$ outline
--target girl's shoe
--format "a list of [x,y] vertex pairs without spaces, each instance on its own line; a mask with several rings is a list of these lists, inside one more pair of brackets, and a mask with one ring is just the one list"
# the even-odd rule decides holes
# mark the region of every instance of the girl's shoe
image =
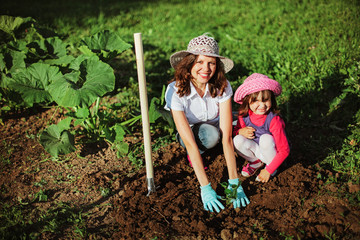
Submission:
[[249,177],[253,175],[256,171],[258,169],[264,164],[262,163],[259,159],[253,162],[249,162],[244,168],[243,166],[242,173],[241,171],[242,176],[247,177]]

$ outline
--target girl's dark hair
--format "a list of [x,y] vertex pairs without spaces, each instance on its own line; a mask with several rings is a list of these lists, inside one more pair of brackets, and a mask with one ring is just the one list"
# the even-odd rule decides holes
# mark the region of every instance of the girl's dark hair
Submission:
[[250,108],[249,106],[251,102],[255,101],[260,93],[261,92],[262,94],[262,101],[267,101],[270,97],[271,101],[271,105],[272,105],[269,111],[271,111],[276,114],[280,114],[280,111],[277,105],[276,99],[274,94],[272,91],[268,90],[262,90],[262,91],[257,92],[247,95],[243,100],[243,102],[240,106],[239,111],[239,115],[244,117],[245,116],[247,115]]
[[[176,81],[176,85],[178,88],[177,94],[181,97],[189,95],[191,91],[190,86],[190,82],[192,79],[191,70],[198,58],[198,55],[189,54],[180,61],[176,67],[174,77],[170,82]],[[227,85],[224,68],[222,63],[219,58],[216,58],[216,69],[215,73],[208,83],[210,93],[213,98],[217,96],[217,95],[222,96],[223,92],[224,92]]]

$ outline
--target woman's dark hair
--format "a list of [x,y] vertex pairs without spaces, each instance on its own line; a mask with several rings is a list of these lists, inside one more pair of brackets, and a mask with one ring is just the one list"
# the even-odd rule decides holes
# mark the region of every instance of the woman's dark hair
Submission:
[[240,105],[239,112],[239,116],[243,116],[243,117],[247,115],[250,108],[250,103],[256,100],[260,92],[262,93],[262,101],[267,101],[270,97],[271,101],[271,105],[272,105],[269,111],[271,111],[276,114],[280,114],[280,111],[277,105],[276,99],[274,94],[272,91],[268,90],[262,90],[262,91],[256,92],[248,95],[243,99],[243,103]]
[[[198,55],[189,54],[182,59],[175,68],[175,72],[174,77],[170,82],[176,81],[176,85],[178,88],[177,94],[181,97],[189,95],[191,91],[190,86],[190,82],[192,79],[191,70],[198,58]],[[216,58],[216,69],[215,73],[208,83],[210,93],[212,97],[216,97],[218,95],[222,96],[223,92],[224,92],[227,85],[224,68],[222,63],[219,58]]]

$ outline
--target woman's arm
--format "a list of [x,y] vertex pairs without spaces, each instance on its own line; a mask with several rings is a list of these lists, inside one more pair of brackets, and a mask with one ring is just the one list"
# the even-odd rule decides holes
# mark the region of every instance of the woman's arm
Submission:
[[192,131],[190,127],[184,112],[182,111],[171,110],[172,115],[178,132],[179,133],[181,138],[185,145],[187,151],[191,160],[192,165],[199,182],[201,186],[209,185],[209,181],[206,174],[201,156],[197,145]]
[[231,98],[230,98],[224,102],[220,103],[220,110],[219,108],[220,116],[220,129],[222,133],[222,141],[224,154],[226,161],[228,170],[229,178],[230,179],[234,179],[238,178],[238,175],[236,165],[236,160],[234,152],[234,148],[232,138],[232,115]]

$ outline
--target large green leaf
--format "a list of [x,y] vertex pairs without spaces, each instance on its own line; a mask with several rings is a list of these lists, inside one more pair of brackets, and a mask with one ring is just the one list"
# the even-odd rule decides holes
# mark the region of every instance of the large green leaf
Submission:
[[64,78],[60,78],[53,82],[48,88],[51,95],[58,105],[68,107],[74,107],[78,106],[82,107],[86,107],[90,105],[95,101],[97,97],[101,97],[105,94],[113,90],[115,86],[115,76],[111,67],[107,64],[101,61],[96,57],[90,57],[90,58],[83,60],[80,65],[78,71],[75,70],[71,73],[64,75]]
[[17,39],[16,41],[12,41],[10,42],[6,45],[8,49],[12,49],[26,53],[28,52],[28,46],[26,46],[30,43],[27,40],[23,39]]
[[40,40],[34,41],[27,45],[29,52],[29,59],[35,61],[41,61],[45,63],[53,65],[57,65],[65,67],[69,65],[75,59],[72,55],[67,55],[67,45],[62,40],[57,37],[51,37],[53,38],[48,38]]
[[6,74],[13,74],[20,71],[21,70],[25,69],[26,65],[25,62],[26,54],[23,52],[10,49],[6,49],[1,53],[0,54],[0,70],[4,72]]
[[26,54],[23,52],[16,51],[12,50],[9,50],[7,56],[9,56],[5,58],[5,61],[10,61],[12,62],[7,64],[7,65],[12,67],[8,70],[9,73],[14,74],[24,69],[25,69],[26,65],[25,62]]
[[66,49],[67,45],[60,39],[57,37],[51,37],[53,38],[48,38],[40,40],[34,41],[28,44],[28,47],[30,51],[35,57],[43,59],[58,59],[62,57],[66,56]]
[[104,31],[98,33],[93,36],[89,37],[85,37],[82,41],[89,49],[96,50],[117,51],[119,54],[127,49],[131,48],[131,45],[122,40],[117,34],[108,30],[104,30]]
[[154,97],[151,100],[150,106],[149,109],[149,122],[151,123],[155,123],[158,118],[161,117],[162,117],[162,115],[158,110],[157,106],[156,105],[160,103],[160,100],[158,98]]
[[99,59],[96,55],[88,56],[83,54],[81,55],[80,55],[76,58],[70,63],[69,68],[73,70],[80,70],[80,67],[83,61],[84,61],[91,58],[93,62],[94,61],[99,61]]
[[95,54],[91,49],[90,50],[88,46],[84,45],[83,45],[78,48],[81,53],[85,56],[97,56],[96,52]]
[[119,142],[123,141],[125,134],[126,134],[124,129],[121,125],[120,123],[116,123],[115,125],[104,129],[105,137],[109,142],[114,143],[115,141]]
[[51,97],[47,90],[48,85],[53,81],[57,81],[64,78],[63,76],[57,67],[56,67],[41,63],[35,63],[29,67],[20,71],[13,75],[13,78],[9,80],[8,85],[11,89],[20,93],[24,101],[29,104],[44,102],[48,101],[49,102],[53,101]]
[[40,142],[47,152],[53,156],[56,157],[59,155],[66,154],[70,153],[76,150],[74,142],[74,137],[70,132],[66,130],[62,131],[59,126],[55,125],[51,125],[46,129],[44,131],[41,135],[40,138]]
[[149,109],[149,122],[151,123],[155,123],[157,119],[161,117],[168,122],[169,126],[174,129],[175,129],[175,125],[171,114],[169,111],[163,110],[160,108],[158,107],[162,106],[161,100],[155,97],[154,96],[151,100],[150,106]]
[[44,63],[52,65],[56,65],[64,67],[68,66],[71,62],[73,62],[75,58],[73,56],[69,55],[67,55],[54,59],[47,59],[43,61]]
[[15,36],[14,31],[15,31],[23,24],[30,22],[35,22],[35,20],[30,17],[25,18],[3,15],[1,16],[0,17],[0,30],[1,30],[11,36],[15,39]]
[[58,126],[59,131],[69,130],[70,128],[71,121],[74,119],[72,117],[68,117],[64,119],[59,122],[58,122],[57,126]]

